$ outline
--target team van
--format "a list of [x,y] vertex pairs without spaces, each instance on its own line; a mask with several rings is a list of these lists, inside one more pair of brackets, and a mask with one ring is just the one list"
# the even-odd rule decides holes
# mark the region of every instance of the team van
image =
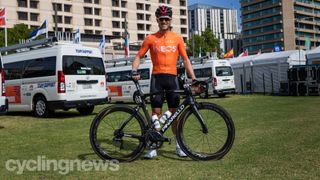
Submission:
[[[231,93],[235,93],[235,87],[234,76],[232,68],[228,60],[216,60],[208,59],[210,60],[197,61],[193,61],[191,60],[195,75],[197,79],[197,80],[204,81],[208,82],[208,91],[200,95],[203,97],[207,97],[210,95],[218,95],[219,97],[223,97],[227,94]],[[191,81],[190,76],[186,75],[187,79],[187,83]]]
[[4,71],[3,67],[1,53],[0,55],[0,93],[1,91],[0,100],[0,113],[5,113],[7,111],[8,107],[8,101],[5,95],[5,86],[4,86],[5,84]]
[[[127,64],[130,59],[119,59],[107,61],[106,71],[107,77],[107,86],[109,94],[108,93],[109,102],[113,103],[118,102],[132,102],[134,101],[133,97],[136,90],[136,88],[132,80],[127,77],[130,76],[132,69],[131,63]],[[138,71],[140,73],[141,79],[139,82],[143,92],[148,93],[150,92],[150,81],[152,70],[152,64],[150,60],[146,60],[140,64]]]
[[[8,111],[34,111],[35,116],[40,117],[47,117],[47,115],[57,109],[62,109],[67,110],[71,108],[76,108],[82,114],[89,114],[93,112],[95,105],[106,103],[108,94],[106,87],[106,80],[105,67],[100,50],[97,48],[86,47],[79,44],[53,42],[47,39],[37,42],[29,42],[33,46],[27,44],[17,45],[6,50],[24,49],[24,51],[4,56],[2,60],[4,64],[6,84],[5,82],[6,94],[9,102]],[[31,50],[25,50],[26,47]]]

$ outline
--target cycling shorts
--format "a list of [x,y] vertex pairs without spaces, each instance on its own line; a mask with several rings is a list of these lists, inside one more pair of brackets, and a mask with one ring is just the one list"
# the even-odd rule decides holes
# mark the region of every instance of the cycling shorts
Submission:
[[[153,74],[151,78],[151,82],[150,93],[163,92],[161,91],[168,90],[179,90],[179,87],[178,78],[176,75],[168,74]],[[166,98],[168,104],[168,108],[176,108],[179,106],[180,100],[180,95],[177,93],[169,92],[164,94],[164,93],[152,95],[151,98],[151,104],[152,108],[162,108],[163,102],[164,102],[164,98]]]

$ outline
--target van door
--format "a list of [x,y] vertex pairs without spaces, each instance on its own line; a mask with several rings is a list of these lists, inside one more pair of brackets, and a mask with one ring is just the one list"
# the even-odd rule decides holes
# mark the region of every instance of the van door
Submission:
[[90,99],[99,99],[106,98],[107,95],[106,86],[105,70],[104,65],[102,58],[95,57],[73,56],[63,56],[62,60],[63,72],[65,76],[65,81],[66,99],[69,101],[83,100]]
[[216,66],[215,69],[215,75],[214,79],[216,86],[215,85],[215,90],[230,89],[235,88],[234,83],[234,79],[233,72],[231,66]]

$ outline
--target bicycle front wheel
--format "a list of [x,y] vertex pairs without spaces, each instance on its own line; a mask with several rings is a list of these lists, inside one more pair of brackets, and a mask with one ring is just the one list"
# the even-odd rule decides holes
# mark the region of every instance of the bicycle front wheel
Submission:
[[186,110],[179,121],[177,132],[177,140],[182,150],[191,158],[195,160],[216,160],[221,158],[228,153],[228,152],[232,147],[235,135],[235,130],[233,122],[229,114],[221,107],[215,104],[209,103],[199,103],[197,107],[198,107],[199,112],[203,119],[204,123],[208,130],[208,133],[203,132],[200,122],[190,108]]
[[145,143],[144,132],[146,128],[146,124],[143,118],[140,113],[135,111],[132,107],[124,105],[114,105],[108,107],[104,109],[96,116],[91,125],[90,132],[90,139],[91,145],[96,154],[102,159],[107,160],[115,159],[119,161],[131,161],[137,158],[143,151],[145,147]]

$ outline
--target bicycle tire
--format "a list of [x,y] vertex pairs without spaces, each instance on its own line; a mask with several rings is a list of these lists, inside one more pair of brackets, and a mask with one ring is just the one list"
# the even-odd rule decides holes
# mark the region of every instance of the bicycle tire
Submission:
[[[198,103],[197,106],[200,113],[203,118],[208,130],[207,134],[203,133],[199,120],[195,116],[192,111],[191,106],[182,114],[178,124],[177,133],[177,140],[181,148],[186,155],[194,160],[201,160],[205,161],[210,160],[216,160],[220,159],[228,153],[232,146],[234,141],[235,135],[235,129],[234,124],[230,115],[221,106],[211,103]],[[222,138],[218,137],[219,133],[223,133]],[[203,143],[208,142],[208,147]]]
[[[90,142],[93,150],[101,159],[106,160],[117,160],[120,162],[128,161],[132,161],[141,155],[144,150],[146,145],[144,137],[145,132],[146,128],[146,123],[144,119],[140,113],[135,111],[132,107],[125,105],[112,105],[101,110],[96,116],[92,122],[90,129]],[[130,135],[134,131],[135,135],[143,137],[138,139],[124,136],[115,140],[116,135],[116,129],[119,129],[122,123],[132,115],[132,119],[128,122],[123,129],[123,133],[130,133]],[[134,130],[130,130],[129,128],[137,128]],[[128,149],[132,147],[132,150]],[[110,126],[109,128],[106,126]]]

